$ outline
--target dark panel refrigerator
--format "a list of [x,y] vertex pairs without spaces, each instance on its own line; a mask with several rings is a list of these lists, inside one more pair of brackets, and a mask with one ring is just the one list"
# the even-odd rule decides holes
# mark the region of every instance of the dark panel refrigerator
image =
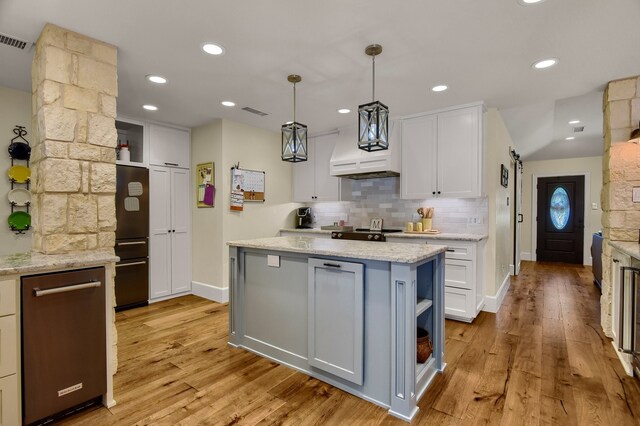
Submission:
[[148,304],[149,288],[148,278],[149,274],[148,244],[149,240],[149,180],[148,169],[144,168],[117,165],[116,213],[117,219],[116,242],[115,253],[121,259],[116,265],[115,287],[116,303],[116,310],[119,311]]

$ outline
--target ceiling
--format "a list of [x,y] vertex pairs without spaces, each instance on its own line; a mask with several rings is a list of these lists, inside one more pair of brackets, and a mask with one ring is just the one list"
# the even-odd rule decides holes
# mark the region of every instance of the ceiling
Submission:
[[[389,106],[392,116],[401,116],[481,100],[503,112],[516,146],[526,158],[544,159],[550,155],[581,154],[586,146],[601,146],[601,115],[574,142],[563,145],[565,133],[571,130],[560,118],[567,115],[581,120],[602,105],[593,103],[608,81],[640,74],[640,51],[634,29],[640,21],[640,3],[636,0],[548,0],[524,7],[516,0],[406,0],[399,2],[376,0],[284,0],[276,1],[157,0],[115,1],[95,0],[0,0],[0,33],[35,42],[44,24],[49,22],[118,46],[119,114],[191,127],[199,126],[215,118],[224,118],[276,131],[292,117],[292,88],[286,76],[295,72],[303,77],[297,88],[297,120],[308,125],[312,134],[356,123],[357,104],[371,101],[371,59],[363,53],[367,44],[380,43],[384,50],[376,61],[376,97]],[[30,92],[30,66],[32,52],[0,45],[0,85]],[[223,56],[205,55],[199,47],[206,41],[221,43],[227,51]],[[559,64],[546,70],[534,70],[531,63],[547,57],[558,57]],[[147,74],[160,74],[169,80],[165,86],[154,85],[144,80]],[[269,114],[263,118],[241,110],[246,105]],[[435,94],[429,89],[436,84],[448,84],[449,90]],[[141,104],[157,104],[159,111],[142,111]],[[222,100],[232,100],[238,105],[234,108],[222,107]],[[337,114],[337,108],[351,108],[351,114]]]

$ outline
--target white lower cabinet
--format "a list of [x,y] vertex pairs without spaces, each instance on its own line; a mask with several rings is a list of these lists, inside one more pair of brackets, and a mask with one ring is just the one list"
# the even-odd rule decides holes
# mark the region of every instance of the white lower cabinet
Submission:
[[309,365],[327,372],[359,385],[363,385],[364,307],[363,265],[358,263],[309,258],[308,263],[308,359]]
[[17,304],[16,295],[16,279],[0,281],[0,426],[11,426],[21,424],[19,403],[18,370],[18,325],[16,319],[16,308]]
[[387,242],[423,243],[448,246],[445,257],[445,318],[469,322],[473,321],[485,304],[484,293],[483,265],[484,259],[484,241],[465,241],[422,238],[409,238],[394,237],[387,235]]
[[150,172],[150,299],[164,298],[176,294],[187,292],[191,290],[191,262],[190,185],[190,170],[168,167],[152,166]]

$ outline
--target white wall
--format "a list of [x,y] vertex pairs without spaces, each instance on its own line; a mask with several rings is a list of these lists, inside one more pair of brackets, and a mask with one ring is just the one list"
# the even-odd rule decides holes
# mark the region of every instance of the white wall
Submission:
[[[486,246],[485,277],[485,293],[489,310],[493,307],[498,308],[508,285],[509,266],[513,261],[513,236],[511,230],[511,223],[512,219],[514,170],[509,153],[510,148],[513,144],[507,129],[498,110],[492,107],[487,112],[485,116],[486,129],[485,146],[486,155],[485,162],[485,186],[489,203],[489,236]],[[500,185],[501,163],[509,169],[509,186],[506,188]]]
[[[585,203],[588,213],[585,217],[584,244],[584,264],[591,264],[590,248],[591,244],[591,234],[601,229],[601,219],[602,213],[600,203],[600,194],[602,187],[602,156],[596,157],[585,157],[568,159],[524,162],[523,187],[523,206],[524,220],[522,226],[522,244],[521,248],[523,260],[532,259],[533,244],[532,239],[533,226],[532,219],[537,215],[532,206],[533,196],[532,188],[536,188],[533,182],[533,176],[548,176],[590,173],[590,180],[585,182],[585,193],[589,185],[589,192],[585,194]],[[597,209],[591,209],[591,203],[597,203]]]
[[[282,162],[280,156],[281,144],[280,133],[273,131],[269,131],[226,120],[219,120],[192,130],[192,171],[195,175],[195,164],[212,160],[215,162],[216,186],[215,208],[209,209],[198,209],[193,206],[193,262],[194,293],[220,301],[228,301],[228,249],[227,242],[233,240],[277,236],[281,228],[290,227],[293,222],[293,212],[299,205],[292,202],[292,167],[290,163]],[[229,211],[230,204],[231,166],[239,162],[241,168],[265,171],[265,202],[246,202],[242,212]]]
[[0,144],[0,189],[0,255],[31,251],[31,230],[23,234],[15,234],[11,232],[7,224],[7,218],[11,214],[11,210],[7,195],[11,188],[11,184],[6,175],[7,170],[11,167],[11,160],[7,150],[10,140],[14,137],[13,128],[17,125],[24,126],[28,133],[26,138],[30,143],[34,142],[31,132],[31,93],[0,87],[0,140],[4,143]]

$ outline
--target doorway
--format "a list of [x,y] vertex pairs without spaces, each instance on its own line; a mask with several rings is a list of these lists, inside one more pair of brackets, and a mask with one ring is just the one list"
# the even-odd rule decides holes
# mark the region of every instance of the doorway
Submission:
[[536,257],[538,261],[550,261],[579,264],[583,264],[584,227],[584,190],[585,178],[583,174],[574,176],[561,176],[538,178],[537,183],[537,232]]

